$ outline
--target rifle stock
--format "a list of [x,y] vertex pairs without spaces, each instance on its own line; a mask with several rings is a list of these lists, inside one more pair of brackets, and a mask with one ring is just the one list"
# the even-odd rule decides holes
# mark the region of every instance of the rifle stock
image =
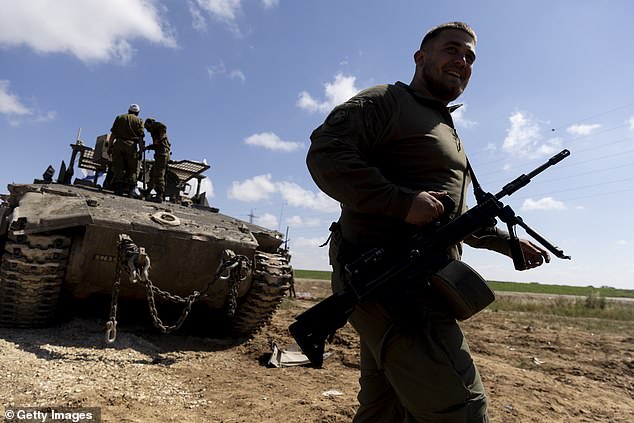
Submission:
[[289,330],[299,346],[310,361],[317,368],[321,368],[323,361],[323,356],[326,342],[337,330],[345,325],[357,302],[355,298],[347,292],[343,291],[332,295],[296,317],[296,321],[289,326]]
[[[528,175],[522,175],[507,185],[497,194],[484,193],[482,200],[475,206],[452,220],[440,219],[431,224],[423,231],[414,235],[406,247],[390,250],[379,248],[369,250],[356,260],[346,265],[347,285],[343,291],[333,294],[296,317],[296,321],[289,326],[289,330],[297,343],[314,367],[318,368],[322,366],[326,341],[334,335],[336,331],[345,325],[356,304],[381,287],[392,281],[418,278],[438,272],[447,262],[443,258],[448,247],[463,240],[478,230],[495,224],[495,219],[499,218],[508,224],[510,229],[519,224],[533,237],[557,257],[569,259],[561,250],[536,233],[517,216],[509,206],[505,206],[499,199],[516,191],[530,182],[532,177],[565,158],[570,154],[568,150],[564,150]],[[516,268],[520,269],[523,261],[520,251],[513,251],[513,258]],[[513,229],[511,243],[515,237]]]

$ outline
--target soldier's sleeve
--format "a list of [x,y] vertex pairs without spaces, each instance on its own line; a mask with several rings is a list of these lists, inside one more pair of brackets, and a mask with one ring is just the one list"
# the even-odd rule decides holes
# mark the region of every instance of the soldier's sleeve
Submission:
[[155,143],[160,144],[163,139],[166,135],[166,131],[167,131],[166,125],[165,125],[161,123],[157,123],[156,134],[156,138],[154,141]]
[[117,118],[115,118],[115,119],[110,130],[111,133],[113,137],[113,140],[118,135],[116,131],[117,122]]
[[508,232],[495,226],[482,228],[482,229],[476,232],[465,239],[464,242],[471,247],[491,250],[505,255],[510,256],[510,248],[508,240],[511,238]]
[[137,117],[136,121],[135,136],[139,138],[144,138],[145,134],[144,129],[144,123],[142,119]]
[[394,107],[393,100],[384,95],[379,98],[374,97],[366,98],[358,96],[337,107],[329,114],[324,123],[311,133],[311,144],[307,157],[307,165],[312,177],[319,188],[329,196],[358,212],[384,215],[404,219],[412,201],[413,193],[394,184],[385,178],[380,169],[373,165],[370,159],[373,147],[389,137],[389,129]]

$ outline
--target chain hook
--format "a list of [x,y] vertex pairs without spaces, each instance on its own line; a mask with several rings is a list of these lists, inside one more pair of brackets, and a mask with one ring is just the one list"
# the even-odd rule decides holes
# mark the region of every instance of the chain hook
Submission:
[[112,319],[107,322],[106,323],[106,332],[105,339],[106,343],[111,344],[116,340],[117,332],[117,324],[116,320]]

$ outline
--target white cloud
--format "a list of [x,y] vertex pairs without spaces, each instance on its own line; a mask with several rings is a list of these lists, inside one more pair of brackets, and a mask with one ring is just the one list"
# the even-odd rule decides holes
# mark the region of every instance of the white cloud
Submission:
[[241,0],[195,0],[189,2],[189,9],[192,16],[193,26],[196,30],[203,31],[207,29],[207,23],[203,12],[215,19],[221,22],[228,24],[232,30],[238,32],[238,29],[235,23],[236,18],[241,9]]
[[243,82],[247,79],[244,72],[239,69],[228,70],[223,62],[213,65],[207,67],[207,72],[210,79],[212,79],[216,77],[225,76],[231,79],[237,79]]
[[503,142],[503,150],[511,155],[516,156],[530,158],[537,158],[554,154],[558,151],[562,143],[559,138],[553,138],[543,141],[541,134],[541,130],[539,124],[521,112],[516,112],[509,117],[511,126],[507,131],[507,135]]
[[629,129],[634,130],[634,116],[630,118],[628,122],[629,126]]
[[484,149],[485,152],[492,154],[496,152],[497,150],[497,146],[495,143],[489,142]]
[[574,124],[566,129],[567,132],[573,135],[578,136],[584,136],[589,135],[597,129],[602,126],[599,124]]
[[248,145],[256,146],[275,151],[291,152],[303,148],[303,144],[298,142],[286,141],[282,140],[275,134],[271,132],[266,132],[264,133],[254,134],[246,138],[244,142]]
[[239,69],[235,69],[231,71],[230,71],[229,75],[228,75],[230,79],[238,79],[243,82],[245,82],[246,78],[245,74],[240,70]]
[[465,128],[469,128],[477,126],[477,122],[467,119],[464,115],[467,109],[467,105],[463,104],[462,106],[451,113],[452,118],[456,126],[459,126]]
[[0,80],[0,113],[8,115],[16,115],[21,116],[28,115],[32,115],[33,113],[30,109],[23,105],[19,98],[15,95],[9,92],[9,88],[10,82],[6,80]]
[[346,101],[357,93],[359,90],[355,85],[356,77],[352,76],[346,76],[342,74],[337,74],[333,82],[324,83],[324,89],[325,101],[320,101],[314,98],[307,92],[303,91],[299,94],[299,98],[297,102],[297,106],[310,112],[320,112],[325,113],[329,111],[337,105]]
[[280,193],[286,202],[293,206],[306,208],[323,212],[328,212],[333,213],[339,211],[340,207],[338,203],[320,191],[316,193],[306,190],[294,183],[285,181],[277,183],[277,185]]
[[277,191],[277,185],[272,181],[272,177],[269,173],[264,175],[259,175],[247,180],[240,182],[234,181],[228,193],[228,198],[248,202],[259,201],[264,200],[269,198],[271,194]]
[[269,228],[270,229],[277,230],[278,226],[278,221],[277,217],[269,213],[266,213],[261,216],[256,217],[254,223],[263,227]]
[[292,256],[292,264],[295,269],[320,270],[331,270],[328,257],[328,247],[318,247],[326,241],[328,234],[326,230],[323,237],[308,238],[300,237],[295,239],[291,230],[289,234],[289,240],[290,252]]
[[26,121],[30,123],[47,123],[55,120],[57,113],[53,111],[42,113],[36,110],[29,108],[22,103],[18,96],[10,92],[9,87],[10,85],[10,81],[4,80],[0,80],[0,114],[6,115],[9,125],[13,127],[19,127]]
[[225,66],[223,62],[220,62],[219,64],[213,65],[207,67],[207,72],[210,79],[215,77],[216,76],[223,75],[227,73],[226,67]]
[[538,200],[526,199],[521,206],[521,210],[525,211],[532,210],[564,210],[567,208],[563,202],[555,200],[551,197],[546,197]]
[[35,117],[35,121],[39,123],[45,123],[53,121],[57,117],[57,113],[54,111],[50,111],[42,115],[39,115]]
[[321,219],[317,218],[311,218],[305,219],[300,216],[296,215],[287,219],[286,221],[289,226],[296,227],[316,227],[321,225]]
[[262,3],[264,7],[268,9],[269,8],[277,7],[279,4],[279,0],[262,0]]
[[201,11],[192,1],[188,1],[188,6],[190,14],[192,17],[192,25],[194,29],[200,32],[203,32],[207,30],[207,22]]
[[617,245],[623,246],[628,245],[628,241],[622,239],[617,241]]
[[256,176],[250,179],[240,182],[235,180],[228,192],[228,198],[240,201],[249,202],[261,201],[270,199],[273,194],[279,194],[286,203],[292,206],[306,208],[323,212],[335,212],[339,211],[339,204],[335,201],[321,192],[312,192],[304,189],[295,183],[286,181],[279,182],[273,181],[271,174],[265,174]]
[[289,226],[302,226],[303,220],[301,216],[299,216],[295,215],[287,219],[287,221],[286,221]]
[[41,1],[4,2],[0,16],[0,46],[7,47],[27,46],[39,53],[64,53],[73,55],[83,62],[129,61],[134,52],[131,42],[136,39],[146,40],[166,47],[176,47],[176,42],[160,16],[162,9],[157,0],[84,0],[80,1],[68,0],[39,0]]

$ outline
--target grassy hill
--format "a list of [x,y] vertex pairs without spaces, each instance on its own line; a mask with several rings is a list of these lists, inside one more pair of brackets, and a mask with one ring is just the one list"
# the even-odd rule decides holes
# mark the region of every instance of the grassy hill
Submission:
[[[490,288],[497,292],[515,292],[563,295],[608,297],[627,298],[634,298],[634,290],[612,288],[607,286],[593,287],[595,286],[580,286],[558,285],[542,284],[534,282],[530,283],[498,281],[489,281]],[[295,278],[329,280],[331,272],[327,271],[308,270],[294,269]]]

